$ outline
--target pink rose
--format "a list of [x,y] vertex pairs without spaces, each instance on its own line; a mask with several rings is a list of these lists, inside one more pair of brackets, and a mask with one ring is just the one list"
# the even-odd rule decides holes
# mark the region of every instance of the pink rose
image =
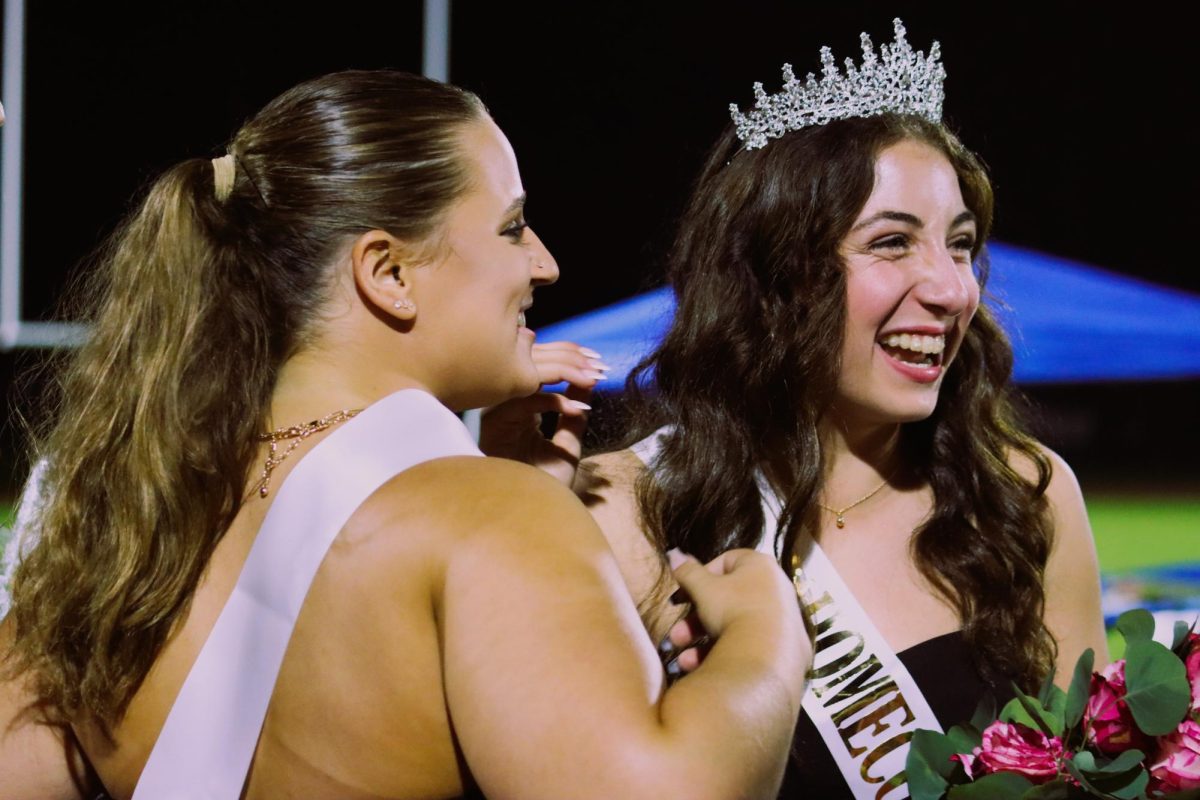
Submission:
[[1088,741],[1095,744],[1098,750],[1108,755],[1115,755],[1132,748],[1136,748],[1148,753],[1153,746],[1153,739],[1138,729],[1124,700],[1126,689],[1124,671],[1124,659],[1111,663],[1100,673],[1093,673],[1083,720],[1088,731]]
[[996,721],[983,731],[981,746],[976,748],[969,754],[957,754],[951,758],[962,763],[968,776],[973,780],[985,774],[997,772],[1012,772],[1022,775],[1035,784],[1045,783],[1053,779],[1059,774],[1061,765],[1067,756],[1063,749],[1062,741],[1057,737],[1048,738],[1040,732],[1018,723],[1005,723]]
[[1158,760],[1149,765],[1151,776],[1151,789],[1162,792],[1170,792],[1188,789],[1200,788],[1200,724],[1190,720],[1184,720],[1173,734],[1159,738],[1160,751]]

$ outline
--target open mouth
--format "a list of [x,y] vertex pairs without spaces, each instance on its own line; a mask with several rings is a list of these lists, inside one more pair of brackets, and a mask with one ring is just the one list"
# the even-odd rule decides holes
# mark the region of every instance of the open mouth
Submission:
[[897,361],[919,367],[927,367],[942,366],[946,344],[946,335],[927,335],[903,333],[888,335],[880,339],[879,344],[886,353]]

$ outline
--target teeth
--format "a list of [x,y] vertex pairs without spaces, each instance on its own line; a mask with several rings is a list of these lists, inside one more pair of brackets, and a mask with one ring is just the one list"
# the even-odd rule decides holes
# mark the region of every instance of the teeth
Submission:
[[919,353],[930,354],[941,354],[945,348],[945,335],[930,336],[926,335],[903,333],[905,334],[892,334],[882,339],[882,345],[909,350]]
[[518,327],[526,327],[526,320],[525,313],[522,311],[518,313],[517,319]]

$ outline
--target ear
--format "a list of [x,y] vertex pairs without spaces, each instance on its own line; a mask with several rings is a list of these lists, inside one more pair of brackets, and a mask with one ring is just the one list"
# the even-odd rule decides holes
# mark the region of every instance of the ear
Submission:
[[360,235],[354,242],[351,251],[352,268],[356,285],[362,295],[382,313],[403,321],[410,321],[416,317],[417,307],[412,295],[414,271],[421,264],[413,247],[382,230],[372,230]]

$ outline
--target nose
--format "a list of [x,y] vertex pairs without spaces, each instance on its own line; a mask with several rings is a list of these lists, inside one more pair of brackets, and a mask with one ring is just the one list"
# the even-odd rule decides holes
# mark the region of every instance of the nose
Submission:
[[530,238],[529,244],[532,256],[531,267],[533,285],[549,285],[554,283],[558,280],[560,272],[557,264],[554,258],[537,235],[530,227],[525,231]]
[[978,293],[978,285],[972,265],[955,259],[954,255],[946,248],[939,248],[938,252],[931,255],[925,263],[922,276],[916,288],[917,298],[925,305],[946,316],[956,316],[967,310]]

